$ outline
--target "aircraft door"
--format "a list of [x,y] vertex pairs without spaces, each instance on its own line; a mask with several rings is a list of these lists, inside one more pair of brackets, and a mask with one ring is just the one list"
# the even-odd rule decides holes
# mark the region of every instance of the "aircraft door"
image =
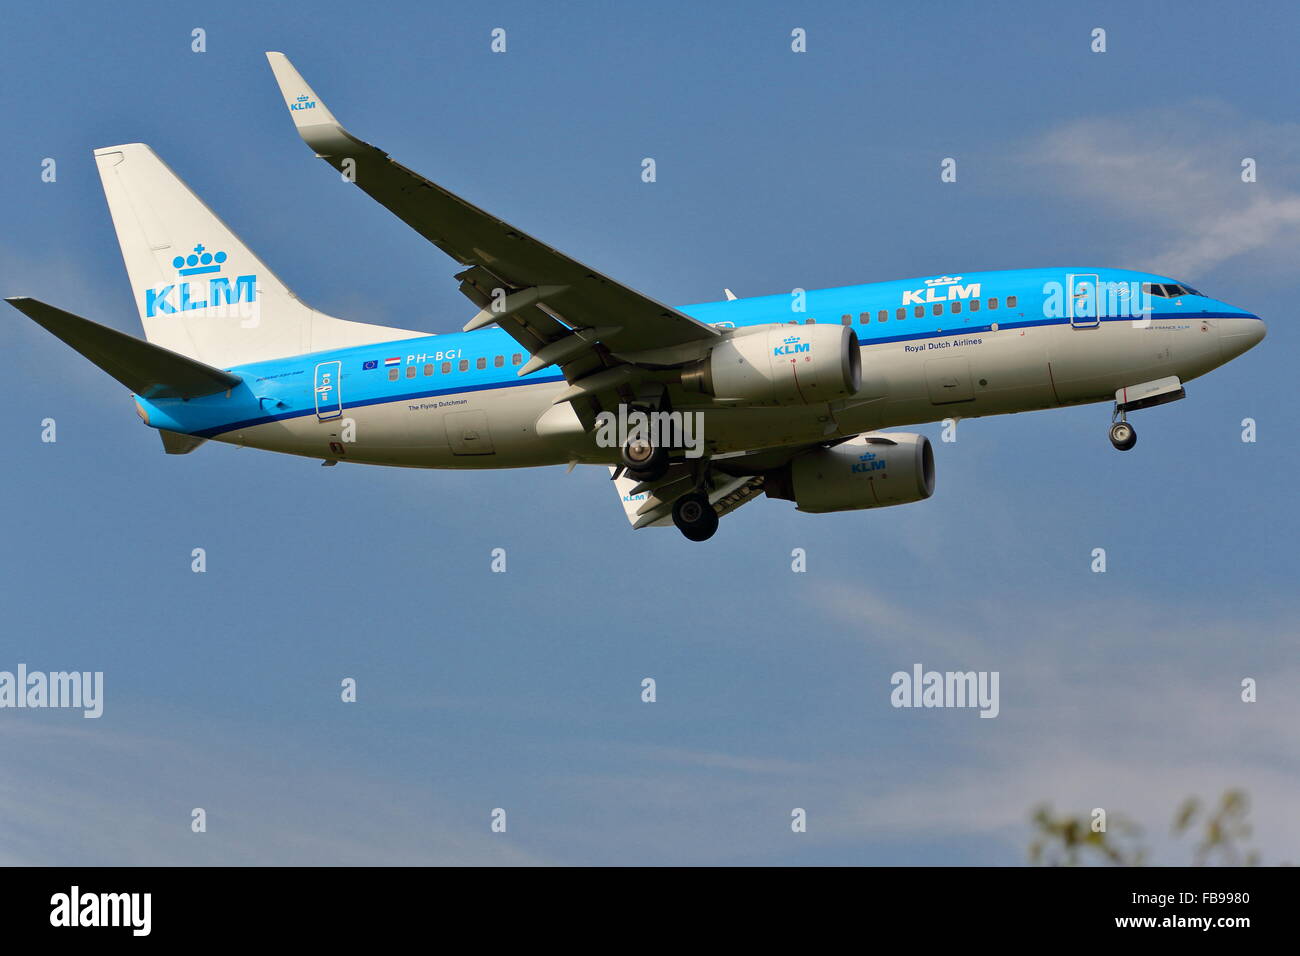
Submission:
[[336,361],[318,363],[315,368],[314,383],[315,406],[318,420],[322,421],[338,418],[342,413],[341,380],[341,361]]
[[1106,302],[1102,299],[1098,274],[1069,274],[1066,301],[1067,315],[1073,328],[1097,328],[1100,324],[1101,313]]

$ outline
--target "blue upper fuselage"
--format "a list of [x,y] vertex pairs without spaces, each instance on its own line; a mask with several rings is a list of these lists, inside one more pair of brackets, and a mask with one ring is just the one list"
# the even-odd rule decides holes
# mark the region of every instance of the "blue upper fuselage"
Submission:
[[[1177,316],[1255,318],[1251,313],[1195,292],[1169,278],[1127,270],[1054,268],[955,274],[687,305],[679,310],[702,322],[726,328],[776,323],[827,323],[851,325],[863,346],[952,335],[1070,323],[1069,315],[1052,305],[1052,284],[1067,306],[1082,299],[1088,285],[1119,287],[1122,303],[1148,289],[1152,320]],[[253,363],[229,369],[244,381],[228,398],[225,393],[188,400],[138,399],[154,427],[208,437],[239,428],[317,412],[315,387],[320,363],[338,362],[337,393],[344,409],[489,389],[563,381],[555,366],[521,378],[515,373],[528,356],[505,331],[493,328],[467,333],[450,333]],[[1125,312],[1118,319],[1131,322],[1133,316]]]

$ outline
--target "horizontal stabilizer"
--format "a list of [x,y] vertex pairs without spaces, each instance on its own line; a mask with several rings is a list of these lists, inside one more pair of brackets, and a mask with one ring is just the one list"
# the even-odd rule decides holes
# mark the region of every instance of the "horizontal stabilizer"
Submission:
[[12,297],[5,300],[87,358],[133,392],[145,398],[192,398],[229,390],[241,383],[240,377],[27,297]]
[[178,455],[187,454],[206,442],[205,438],[180,433],[164,429],[159,429],[165,453],[171,455]]

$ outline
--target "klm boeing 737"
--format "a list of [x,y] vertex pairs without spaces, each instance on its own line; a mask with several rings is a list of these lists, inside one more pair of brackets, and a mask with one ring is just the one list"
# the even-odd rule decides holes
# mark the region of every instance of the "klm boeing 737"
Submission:
[[1168,277],[1124,270],[1079,267],[951,274],[820,290],[670,307],[564,255],[408,169],[346,131],[281,53],[267,57],[299,135],[317,155],[465,268],[455,276],[477,312],[459,333],[436,335],[348,321],[318,313],[297,296],[143,143],[105,147],[94,153],[147,342],[26,297],[6,300],[131,389],[141,419],[160,432],[166,453],[187,454],[207,439],[323,460],[427,468],[505,468],[585,464],[609,467],[632,528],[674,524],[692,541],[710,538],[722,516],[760,495],[793,501],[799,511],[821,513],[918,502],[934,493],[934,457],[927,438],[884,427],[1114,401],[1109,439],[1121,451],[1137,441],[1127,412],[1184,398],[1184,383],[1246,352],[1266,335],[1261,318]]

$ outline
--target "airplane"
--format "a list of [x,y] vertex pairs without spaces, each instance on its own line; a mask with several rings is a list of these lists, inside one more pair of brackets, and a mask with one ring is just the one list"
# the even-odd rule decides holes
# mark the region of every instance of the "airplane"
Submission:
[[935,491],[935,458],[927,437],[884,428],[1114,401],[1109,438],[1116,449],[1132,450],[1137,435],[1126,414],[1186,397],[1183,384],[1246,352],[1266,336],[1260,316],[1203,294],[1178,280],[1139,271],[1086,267],[960,273],[745,298],[670,307],[574,260],[394,161],[344,128],[282,53],[266,53],[297,132],[314,153],[465,268],[454,276],[477,312],[459,333],[437,334],[349,321],[319,313],[296,296],[145,144],[98,148],[94,154],[147,342],[24,296],[6,300],[129,388],[142,421],[159,431],[166,454],[187,454],[208,440],[337,462],[428,468],[512,468],[582,464],[608,467],[633,529],[673,524],[693,542],[711,538],[723,516],[759,496],[793,501],[798,511],[818,513],[868,509],[924,500]]

